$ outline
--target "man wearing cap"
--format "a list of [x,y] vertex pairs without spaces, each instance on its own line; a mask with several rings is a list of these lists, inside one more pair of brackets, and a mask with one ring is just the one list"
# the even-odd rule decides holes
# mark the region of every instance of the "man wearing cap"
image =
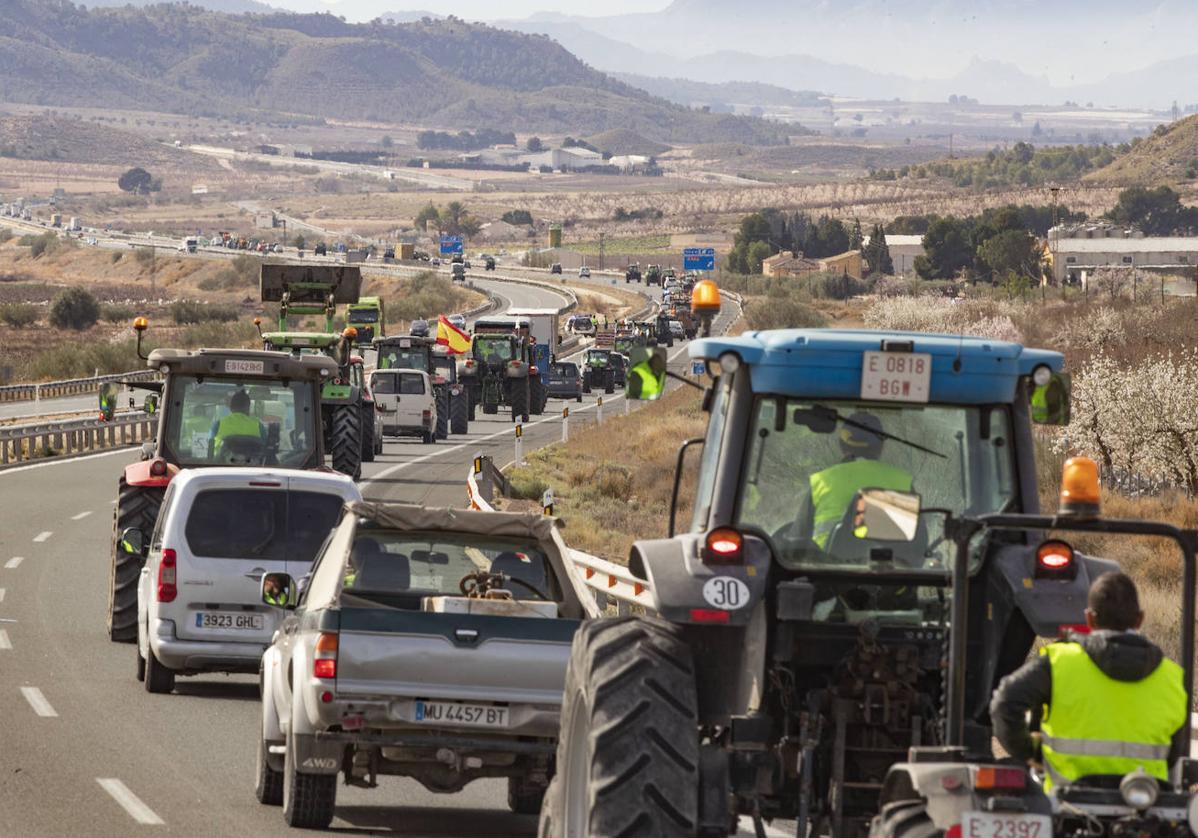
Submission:
[[861,490],[871,488],[908,492],[912,490],[913,478],[904,469],[879,461],[884,441],[879,433],[882,429],[880,420],[871,413],[857,412],[848,417],[838,432],[840,448],[844,456],[844,461],[813,474],[809,477],[810,493],[809,505],[812,527],[812,540],[822,549],[827,549],[831,535]]
[[[989,706],[996,738],[1013,758],[1044,765],[1046,791],[1090,775],[1124,775],[1139,768],[1161,780],[1167,779],[1169,765],[1182,753],[1176,735],[1189,721],[1188,704],[1181,667],[1164,656],[1160,648],[1138,633],[1143,617],[1134,582],[1124,572],[1112,571],[1101,575],[1091,586],[1085,616],[1089,632],[1043,647],[1039,656],[1001,680]],[[1040,720],[1040,733],[1031,733],[1028,715]]]

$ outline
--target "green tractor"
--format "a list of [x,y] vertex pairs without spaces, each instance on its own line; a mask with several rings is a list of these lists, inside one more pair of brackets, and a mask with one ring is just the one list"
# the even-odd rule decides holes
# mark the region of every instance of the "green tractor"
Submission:
[[534,363],[531,344],[510,323],[497,324],[493,331],[482,321],[477,321],[471,349],[472,356],[465,361],[461,369],[463,379],[469,388],[471,405],[481,405],[484,414],[497,414],[501,405],[510,406],[512,420],[527,422],[533,406],[542,404],[542,392],[532,393],[531,386],[540,384],[539,376],[533,375]]
[[358,331],[353,345],[358,348],[370,347],[376,338],[385,337],[385,310],[382,298],[375,296],[362,296],[357,303],[350,303],[347,307],[346,322],[348,326],[352,326]]
[[446,439],[450,433],[459,434],[468,434],[468,423],[472,416],[469,392],[458,379],[457,366],[453,358],[438,353],[435,339],[426,335],[409,335],[378,338],[373,342],[378,354],[377,368],[381,370],[390,369],[412,369],[427,372],[432,380],[437,409],[437,422],[435,434],[437,439]]
[[584,362],[583,383],[584,392],[589,393],[594,389],[602,388],[606,394],[614,393],[615,383],[615,372],[610,361],[611,349],[587,349]]
[[[360,479],[362,461],[371,459],[375,450],[373,406],[364,383],[364,372],[361,360],[351,355],[358,331],[352,325],[339,333],[333,329],[336,304],[358,302],[361,282],[360,268],[353,266],[324,266],[263,264],[260,276],[261,299],[265,302],[279,302],[279,331],[262,333],[264,349],[287,352],[295,356],[322,354],[337,362],[337,374],[325,382],[321,391],[321,413],[325,448],[330,453],[334,470]],[[321,315],[325,315],[325,332],[287,331],[288,315]]]

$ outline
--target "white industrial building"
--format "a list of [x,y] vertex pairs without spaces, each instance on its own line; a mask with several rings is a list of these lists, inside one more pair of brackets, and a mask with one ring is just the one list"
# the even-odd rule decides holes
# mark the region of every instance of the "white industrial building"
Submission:
[[[895,275],[902,276],[914,273],[914,262],[916,257],[924,255],[923,236],[915,235],[886,234],[885,238],[889,254],[891,258]],[[868,245],[872,237],[867,235],[864,239],[864,244]]]
[[579,147],[552,149],[536,152],[522,151],[510,146],[499,146],[459,155],[459,159],[465,162],[485,165],[524,166],[534,168],[547,167],[556,171],[569,171],[598,166],[610,165],[600,153]]
[[1102,268],[1118,268],[1194,278],[1198,269],[1198,236],[1148,237],[1139,232],[1105,226],[1056,228],[1049,231],[1049,251],[1052,263],[1053,278],[1056,283],[1085,284],[1093,271]]

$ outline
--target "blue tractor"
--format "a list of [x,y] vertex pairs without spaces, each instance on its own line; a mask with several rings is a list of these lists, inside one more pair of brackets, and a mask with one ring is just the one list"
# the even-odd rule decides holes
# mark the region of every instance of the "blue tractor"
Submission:
[[[782,330],[697,340],[688,353],[707,367],[707,435],[681,444],[668,538],[638,541],[628,565],[654,597],[651,614],[592,620],[577,632],[567,675],[556,773],[542,815],[542,835],[724,835],[745,815],[757,823],[777,818],[798,820],[797,835],[889,835],[940,836],[945,828],[932,823],[924,798],[887,774],[916,753],[934,761],[993,760],[988,703],[997,681],[1023,663],[1038,637],[1057,638],[1063,626],[1081,624],[1090,582],[1115,564],[1070,552],[1067,561],[1040,553],[1046,519],[1039,516],[1033,424],[1067,424],[1070,386],[1060,354],[1005,342],[955,336],[842,330]],[[675,523],[682,466],[689,449],[701,448],[690,519]],[[884,787],[891,801],[906,801],[897,822],[878,821]],[[989,515],[1026,523],[1016,527],[981,524]]]

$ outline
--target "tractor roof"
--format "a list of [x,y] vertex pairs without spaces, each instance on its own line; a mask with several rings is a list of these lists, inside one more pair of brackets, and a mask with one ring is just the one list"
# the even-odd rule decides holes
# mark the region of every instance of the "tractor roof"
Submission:
[[273,344],[295,348],[326,348],[340,343],[342,339],[342,334],[333,332],[267,332],[262,335],[262,339]]
[[405,347],[416,346],[426,346],[435,344],[436,341],[434,337],[427,335],[394,335],[390,336],[378,337],[373,340],[373,344],[377,347],[394,346],[401,346]]
[[1063,356],[1057,352],[1025,348],[1021,344],[980,338],[921,333],[826,329],[794,329],[750,332],[738,336],[701,339],[688,345],[690,358],[714,360],[731,351],[750,367],[753,391],[805,398],[831,398],[854,399],[860,398],[863,352],[882,350],[884,341],[910,342],[914,352],[932,355],[931,402],[968,404],[1009,403],[1014,399],[1018,379],[1044,364],[1056,372],[1063,368]]
[[[287,378],[316,379],[335,375],[338,370],[337,363],[326,355],[307,355],[298,357],[282,352],[241,349],[204,349],[196,350],[156,349],[150,352],[146,366],[157,369],[164,365],[168,366],[172,374],[191,375],[225,375],[243,377],[260,375],[272,379]],[[236,362],[231,369],[227,364],[231,361]]]

